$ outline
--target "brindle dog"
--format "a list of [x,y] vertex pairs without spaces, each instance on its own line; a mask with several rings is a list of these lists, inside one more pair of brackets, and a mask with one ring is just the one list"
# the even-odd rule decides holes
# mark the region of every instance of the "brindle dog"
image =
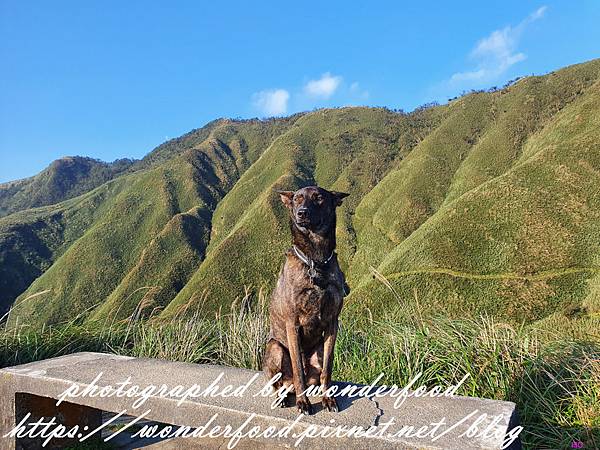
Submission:
[[[296,406],[304,415],[312,412],[311,404],[304,393],[307,385],[320,385],[324,394],[330,386],[333,360],[333,352],[338,330],[338,319],[343,303],[343,298],[349,291],[335,253],[336,209],[348,194],[329,191],[313,185],[296,191],[277,191],[290,214],[290,223],[293,245],[286,253],[286,260],[271,298],[270,309],[270,334],[263,365],[264,371],[269,379],[281,371],[282,376],[276,388],[283,386],[296,394]],[[324,409],[337,412],[338,408],[335,398],[323,395],[322,404]]]

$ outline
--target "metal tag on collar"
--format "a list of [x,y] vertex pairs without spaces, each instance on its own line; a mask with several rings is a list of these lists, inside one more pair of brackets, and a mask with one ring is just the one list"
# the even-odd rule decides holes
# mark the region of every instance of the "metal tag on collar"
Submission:
[[316,268],[315,270],[315,265],[313,260],[311,260],[310,263],[310,267],[308,271],[308,274],[312,283],[312,281],[317,275]]

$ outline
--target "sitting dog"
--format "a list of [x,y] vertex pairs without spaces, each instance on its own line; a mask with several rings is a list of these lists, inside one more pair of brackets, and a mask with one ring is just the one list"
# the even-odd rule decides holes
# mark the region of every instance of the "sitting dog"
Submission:
[[283,387],[296,394],[296,406],[302,414],[311,414],[312,407],[305,393],[307,385],[320,385],[323,393],[322,404],[325,410],[338,412],[338,407],[335,398],[325,395],[331,381],[334,347],[338,330],[338,319],[343,303],[343,298],[349,291],[335,253],[336,209],[348,194],[330,191],[314,186],[309,186],[296,191],[277,191],[289,212],[292,238],[292,246],[286,253],[286,259],[270,301],[270,333],[263,364],[263,369],[269,379],[281,371],[281,377],[275,388]]

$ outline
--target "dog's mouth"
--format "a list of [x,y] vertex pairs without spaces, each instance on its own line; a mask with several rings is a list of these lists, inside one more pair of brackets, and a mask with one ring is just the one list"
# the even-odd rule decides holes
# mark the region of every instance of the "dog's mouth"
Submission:
[[302,218],[303,219],[298,219],[296,220],[296,224],[301,227],[306,228],[310,227],[311,223],[310,219]]
[[295,222],[297,226],[304,229],[315,230],[319,229],[321,225],[321,221],[316,221],[309,218],[296,218]]

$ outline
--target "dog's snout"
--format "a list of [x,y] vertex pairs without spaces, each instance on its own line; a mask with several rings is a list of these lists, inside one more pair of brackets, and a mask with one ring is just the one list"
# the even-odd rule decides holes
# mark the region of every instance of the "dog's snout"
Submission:
[[308,210],[306,207],[302,207],[297,210],[297,217],[300,218],[306,218],[307,214],[308,214]]

